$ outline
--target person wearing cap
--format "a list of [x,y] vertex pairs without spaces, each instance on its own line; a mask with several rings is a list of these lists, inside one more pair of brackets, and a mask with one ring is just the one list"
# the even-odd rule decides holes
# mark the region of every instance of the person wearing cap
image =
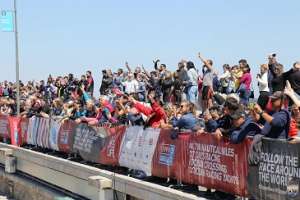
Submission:
[[262,129],[261,134],[266,136],[267,137],[274,138],[287,139],[288,137],[289,128],[290,122],[290,113],[286,110],[284,108],[285,100],[285,96],[283,92],[279,91],[276,91],[271,97],[270,95],[272,106],[273,112],[272,116],[263,110],[261,108],[258,104],[255,105],[253,110],[262,118],[266,121],[263,128]]
[[247,116],[243,108],[244,107],[242,107],[237,110],[231,115],[233,122],[233,127],[234,127],[229,133],[230,142],[234,144],[236,144],[240,143],[245,139],[247,135],[251,135],[252,136],[257,134],[261,132],[261,130],[258,124],[254,123],[251,118],[247,117]]

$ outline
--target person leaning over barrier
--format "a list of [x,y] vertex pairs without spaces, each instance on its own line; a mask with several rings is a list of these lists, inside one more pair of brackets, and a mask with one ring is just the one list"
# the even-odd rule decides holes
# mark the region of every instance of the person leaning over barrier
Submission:
[[183,101],[180,105],[179,115],[172,118],[171,122],[174,129],[175,128],[189,130],[194,130],[197,124],[197,120],[194,114],[195,112],[195,107],[193,103],[187,101]]
[[262,129],[261,134],[267,137],[274,138],[287,139],[288,137],[289,128],[290,122],[290,113],[284,108],[284,104],[286,99],[286,97],[283,92],[279,91],[277,91],[270,97],[271,99],[273,114],[270,114],[261,109],[261,107],[257,104],[255,105],[253,110],[262,117],[266,121],[263,128]]
[[236,143],[240,143],[245,139],[247,135],[251,135],[252,136],[257,134],[261,132],[261,130],[259,126],[255,123],[253,121],[250,117],[247,116],[243,107],[240,107],[239,109],[234,112],[231,116],[231,117],[233,120],[233,126],[234,128],[229,131],[229,136],[231,143],[238,144]]
[[145,122],[145,127],[150,126],[154,128],[159,128],[161,125],[161,123],[165,123],[167,118],[167,116],[164,109],[163,109],[161,101],[159,101],[159,97],[155,97],[154,93],[150,93],[148,96],[148,99],[151,105],[152,111],[151,113],[147,118]]

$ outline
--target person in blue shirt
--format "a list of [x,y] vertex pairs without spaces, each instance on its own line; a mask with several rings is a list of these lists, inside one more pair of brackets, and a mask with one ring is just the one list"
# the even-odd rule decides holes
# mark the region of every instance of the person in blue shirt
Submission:
[[194,104],[187,101],[183,101],[180,105],[180,109],[179,114],[182,116],[180,117],[173,117],[173,119],[171,121],[173,128],[184,129],[190,130],[194,130],[197,124],[197,120],[194,114],[194,110],[195,108]]
[[271,115],[262,110],[260,106],[257,103],[254,107],[254,111],[262,118],[266,121],[263,128],[261,132],[261,134],[267,137],[272,138],[287,139],[288,137],[289,128],[290,124],[290,118],[291,120],[290,113],[286,110],[284,108],[284,103],[286,98],[283,92],[281,91],[277,91],[270,97],[272,102],[273,114]]
[[233,122],[233,126],[234,128],[229,131],[229,134],[230,142],[236,144],[243,142],[247,135],[251,135],[252,136],[260,133],[262,131],[261,130],[258,124],[257,124],[249,117],[248,117],[244,111],[245,110],[241,107],[232,114],[231,117]]

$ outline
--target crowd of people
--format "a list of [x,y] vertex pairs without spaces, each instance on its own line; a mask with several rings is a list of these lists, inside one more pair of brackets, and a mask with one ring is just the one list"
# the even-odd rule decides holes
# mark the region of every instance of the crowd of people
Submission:
[[[203,58],[199,52],[198,57],[202,67],[198,70],[192,61],[181,60],[178,64],[176,71],[172,72],[166,65],[161,63],[158,59],[153,61],[154,68],[148,72],[143,66],[139,66],[134,69],[126,62],[125,67],[114,72],[110,69],[102,69],[102,81],[99,91],[101,96],[97,99],[94,93],[95,87],[92,72],[88,71],[78,79],[72,75],[54,77],[50,75],[46,81],[42,80],[38,82],[29,81],[26,85],[20,81],[20,116],[29,118],[33,116],[54,118],[58,120],[73,120],[78,123],[87,123],[92,126],[106,124],[140,125],[145,127],[164,128],[171,128],[179,132],[183,130],[196,134],[211,133],[229,137],[232,143],[239,143],[248,135],[260,134],[273,138],[284,138],[288,139],[298,137],[300,125],[300,63],[296,61],[290,70],[284,72],[283,65],[278,62],[276,54],[269,55],[267,63],[260,65],[260,71],[256,76],[260,96],[254,100],[253,76],[251,74],[251,68],[246,59],[241,59],[236,65],[223,64],[223,73],[218,73],[211,60]],[[0,115],[17,115],[16,100],[16,84],[4,80],[0,85]],[[171,136],[176,138],[176,134]]]

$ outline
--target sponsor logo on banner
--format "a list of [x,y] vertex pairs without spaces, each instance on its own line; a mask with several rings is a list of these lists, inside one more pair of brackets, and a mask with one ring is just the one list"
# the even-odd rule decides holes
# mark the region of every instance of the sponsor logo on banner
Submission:
[[115,147],[116,143],[117,135],[113,135],[113,137],[112,135],[108,143],[107,148],[108,149],[107,152],[106,156],[110,158],[115,158]]
[[169,144],[164,144],[160,146],[161,150],[159,151],[161,152],[159,156],[159,163],[163,165],[170,166],[174,165],[173,164],[173,162],[175,154],[175,145]]

